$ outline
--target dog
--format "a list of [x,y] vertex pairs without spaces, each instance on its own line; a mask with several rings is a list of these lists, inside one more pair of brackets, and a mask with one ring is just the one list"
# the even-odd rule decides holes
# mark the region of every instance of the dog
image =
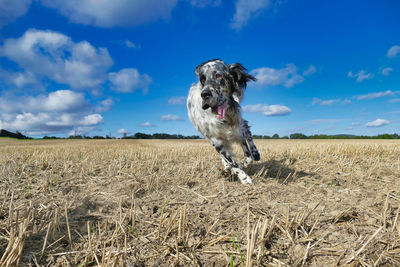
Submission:
[[[196,66],[195,73],[200,82],[191,85],[187,100],[188,115],[191,122],[194,126],[204,137],[208,139],[215,149],[220,154],[224,168],[224,174],[234,173],[244,185],[252,183],[252,179],[244,172],[243,168],[247,167],[251,162],[260,160],[260,155],[253,141],[251,132],[247,121],[242,118],[240,107],[240,102],[249,81],[256,81],[256,78],[246,72],[248,70],[239,63],[235,63],[228,66],[225,62],[219,59],[213,59]],[[233,158],[231,145],[235,142],[239,143],[244,151],[245,159],[244,163],[240,166]]]

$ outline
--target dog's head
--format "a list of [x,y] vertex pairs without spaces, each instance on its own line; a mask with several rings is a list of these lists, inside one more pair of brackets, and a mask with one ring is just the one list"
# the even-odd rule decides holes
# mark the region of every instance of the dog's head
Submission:
[[240,63],[235,63],[228,66],[226,63],[218,59],[214,59],[203,63],[196,67],[195,73],[200,79],[202,103],[202,107],[204,110],[211,108],[212,112],[218,114],[221,120],[225,115],[228,103],[231,98],[236,97],[236,101],[240,100],[247,85],[247,82],[251,80],[256,81],[255,77],[247,73],[247,69],[243,67]]

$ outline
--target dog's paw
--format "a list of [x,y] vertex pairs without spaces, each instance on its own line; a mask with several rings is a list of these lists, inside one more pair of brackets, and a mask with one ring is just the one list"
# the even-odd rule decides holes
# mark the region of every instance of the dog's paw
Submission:
[[250,157],[246,157],[244,161],[241,166],[243,168],[247,168],[251,163],[252,165],[253,160],[254,159]]
[[239,173],[238,176],[238,177],[242,184],[252,184],[253,181],[252,180],[247,174],[243,173]]

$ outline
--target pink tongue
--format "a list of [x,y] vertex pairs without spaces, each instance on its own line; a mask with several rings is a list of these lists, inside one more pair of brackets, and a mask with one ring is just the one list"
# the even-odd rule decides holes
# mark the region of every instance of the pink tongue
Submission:
[[225,118],[224,117],[226,113],[227,105],[225,101],[224,103],[219,106],[218,107],[218,111],[219,119]]

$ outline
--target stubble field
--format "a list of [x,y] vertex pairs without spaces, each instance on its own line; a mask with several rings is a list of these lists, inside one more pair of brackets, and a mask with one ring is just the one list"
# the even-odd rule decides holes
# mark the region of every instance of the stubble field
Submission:
[[221,176],[222,165],[218,155],[205,140],[74,140],[18,141],[0,138],[0,266],[145,266],[400,266],[400,141],[336,141],[256,140],[262,159],[246,170],[254,179],[253,185],[243,185],[232,177]]

